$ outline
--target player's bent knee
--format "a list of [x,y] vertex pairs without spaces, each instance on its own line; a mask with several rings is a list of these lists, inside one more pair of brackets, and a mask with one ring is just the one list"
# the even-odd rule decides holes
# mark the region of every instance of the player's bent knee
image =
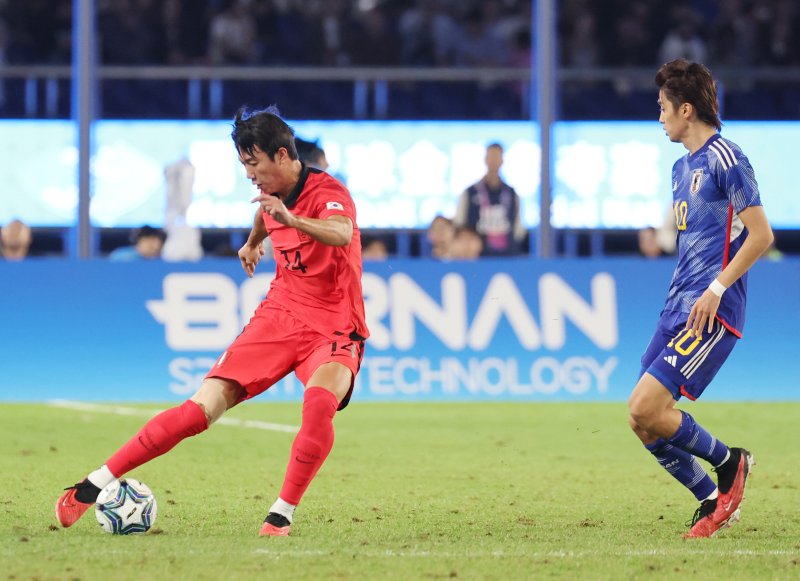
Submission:
[[208,421],[209,426],[223,415],[223,413],[235,405],[239,401],[242,389],[238,384],[219,378],[206,378],[203,382],[200,388],[190,399],[202,409]]
[[205,416],[207,421],[207,423],[209,426],[213,423],[214,419],[213,419],[212,415],[202,402],[193,402],[201,409]]
[[634,431],[650,431],[657,422],[658,418],[657,415],[651,407],[643,405],[630,405],[629,423]]

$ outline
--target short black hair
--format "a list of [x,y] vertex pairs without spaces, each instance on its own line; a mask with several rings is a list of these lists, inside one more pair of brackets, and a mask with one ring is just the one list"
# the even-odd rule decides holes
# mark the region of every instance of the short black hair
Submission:
[[238,151],[254,155],[256,147],[268,155],[271,160],[280,148],[285,148],[291,160],[298,160],[298,155],[294,137],[294,131],[281,117],[277,107],[273,105],[265,109],[253,110],[245,106],[241,107],[235,115],[231,136]]

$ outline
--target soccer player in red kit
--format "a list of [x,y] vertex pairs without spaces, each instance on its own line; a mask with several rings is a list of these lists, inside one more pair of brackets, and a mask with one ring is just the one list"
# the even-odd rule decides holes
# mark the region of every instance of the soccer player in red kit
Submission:
[[154,417],[102,466],[70,488],[58,500],[55,513],[64,528],[73,525],[95,501],[101,489],[124,474],[173,448],[179,441],[204,431],[229,408],[266,390],[293,370],[305,388],[301,427],[292,446],[283,486],[261,529],[260,535],[284,536],[290,533],[295,508],[333,446],[333,416],[348,404],[367,338],[361,282],[361,245],[354,204],[348,190],[336,179],[299,161],[292,130],[280,117],[276,108],[257,111],[238,111],[231,134],[248,178],[260,191],[252,201],[260,203],[250,235],[238,254],[245,271],[251,278],[264,252],[262,243],[269,235],[278,267],[267,296],[241,333],[210,369],[199,390],[187,401]]

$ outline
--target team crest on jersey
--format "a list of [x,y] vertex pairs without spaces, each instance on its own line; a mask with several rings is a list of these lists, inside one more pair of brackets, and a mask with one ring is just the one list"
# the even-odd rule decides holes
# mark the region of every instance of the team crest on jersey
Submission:
[[690,187],[690,194],[695,195],[700,189],[703,177],[704,171],[703,169],[695,169],[692,173],[692,177]]

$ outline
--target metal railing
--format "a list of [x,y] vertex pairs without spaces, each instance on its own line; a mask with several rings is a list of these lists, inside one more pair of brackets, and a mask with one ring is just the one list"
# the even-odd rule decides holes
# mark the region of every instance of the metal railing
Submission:
[[[530,103],[532,74],[527,68],[483,68],[333,67],[153,66],[99,66],[97,70],[97,81],[186,81],[187,116],[193,118],[208,116],[214,118],[223,116],[222,105],[226,81],[280,81],[296,83],[335,82],[352,82],[353,119],[387,118],[391,107],[389,89],[390,83],[473,83],[483,86],[502,83],[518,83],[522,90],[520,118],[528,118],[535,109]],[[58,81],[72,80],[72,66],[32,65],[0,66],[0,80],[21,80],[24,87],[24,116],[29,117],[55,117],[64,85]],[[608,82],[646,88],[652,87],[656,67],[624,68],[561,68],[556,71],[559,84]],[[800,67],[722,68],[712,71],[723,86],[751,84],[755,89],[765,84],[800,87]]]

